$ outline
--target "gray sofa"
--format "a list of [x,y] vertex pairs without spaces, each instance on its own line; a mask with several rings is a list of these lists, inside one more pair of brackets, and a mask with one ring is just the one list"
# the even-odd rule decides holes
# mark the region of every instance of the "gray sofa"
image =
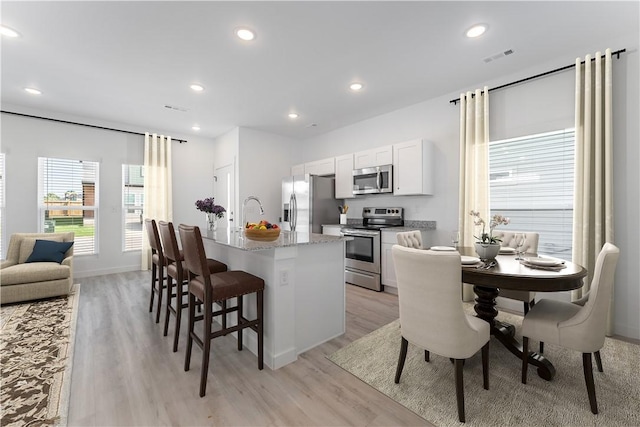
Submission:
[[0,266],[0,304],[39,299],[69,294],[73,281],[73,246],[64,254],[64,258],[60,264],[56,262],[25,262],[32,253],[37,239],[59,242],[74,242],[74,232],[67,233],[17,233],[12,235],[8,248],[6,260],[3,260]]

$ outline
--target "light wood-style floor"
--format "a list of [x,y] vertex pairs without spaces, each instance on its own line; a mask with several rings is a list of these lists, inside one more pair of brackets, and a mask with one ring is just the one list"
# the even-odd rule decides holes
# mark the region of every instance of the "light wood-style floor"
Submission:
[[160,325],[155,323],[155,316],[148,312],[150,279],[149,272],[130,272],[82,279],[72,379],[69,415],[69,426],[152,426],[169,425],[196,426],[205,425],[228,426],[375,426],[432,425],[330,362],[326,357],[349,343],[398,318],[398,304],[396,296],[347,285],[347,316],[346,333],[301,355],[297,361],[276,371],[257,369],[257,358],[248,349],[238,353],[233,337],[223,337],[213,340],[206,397],[198,397],[201,350],[194,345],[190,372],[183,371],[186,325],[184,320],[178,353],[172,353],[173,317],[167,338],[162,335],[163,314]]

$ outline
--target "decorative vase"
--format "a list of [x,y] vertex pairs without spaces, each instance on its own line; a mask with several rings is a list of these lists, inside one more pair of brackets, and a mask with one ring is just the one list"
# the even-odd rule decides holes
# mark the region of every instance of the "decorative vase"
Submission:
[[213,213],[206,213],[207,229],[207,230],[212,231],[216,231],[217,229],[217,219],[215,214]]
[[499,243],[485,243],[475,242],[475,249],[481,260],[493,260],[498,254],[500,250],[501,246]]

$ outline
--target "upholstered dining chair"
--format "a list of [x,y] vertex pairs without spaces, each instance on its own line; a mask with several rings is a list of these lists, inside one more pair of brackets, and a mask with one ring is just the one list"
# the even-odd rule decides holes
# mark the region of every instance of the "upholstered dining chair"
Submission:
[[[530,253],[537,254],[538,248],[539,234],[534,232],[510,231],[494,230],[494,236],[502,240],[501,245],[503,248],[507,247],[515,249],[517,246],[515,236],[524,233],[526,236],[524,243],[519,250],[525,253]],[[511,299],[523,302],[524,314],[526,315],[530,309],[535,303],[535,292],[501,289],[499,297]]]
[[166,284],[164,283],[165,275],[165,269],[167,262],[163,250],[156,222],[155,220],[146,218],[145,221],[145,226],[147,233],[149,244],[152,252],[151,261],[152,278],[151,279],[151,295],[150,299],[149,312],[153,312],[154,295],[158,296],[157,304],[156,323],[159,323],[164,289],[166,289]]
[[[159,221],[158,226],[164,250],[164,255],[167,260],[167,299],[164,329],[163,334],[167,337],[170,315],[175,315],[175,326],[174,335],[173,352],[177,352],[180,330],[182,313],[182,309],[188,307],[188,302],[184,298],[188,293],[185,288],[188,282],[189,275],[184,260],[183,253],[179,249],[174,227],[171,222]],[[212,274],[227,271],[227,265],[217,260],[206,258],[209,273]],[[222,323],[226,328],[226,316],[223,316]],[[173,304],[175,300],[175,307]]]
[[[588,299],[583,306],[566,302],[544,299],[538,302],[524,318],[522,325],[523,344],[522,383],[526,385],[528,364],[528,340],[532,339],[561,346],[573,350],[582,352],[583,368],[591,410],[594,415],[598,413],[591,357],[591,353],[595,353],[597,362],[600,360],[599,350],[604,346],[608,310],[614,281],[615,270],[619,255],[619,249],[611,243],[605,243],[596,260],[595,268]],[[599,370],[601,370],[601,363],[597,363]]]
[[488,361],[490,330],[489,323],[476,317],[465,314],[460,296],[459,286],[461,281],[461,260],[459,252],[442,252],[409,248],[395,244],[391,249],[396,271],[399,303],[401,339],[400,353],[394,383],[399,383],[406,357],[409,342],[425,350],[425,359],[428,363],[431,352],[454,360],[458,415],[460,422],[465,422],[463,375],[464,360],[471,357],[482,348],[483,385],[485,389],[489,389],[489,370]]
[[411,231],[399,232],[396,234],[397,240],[397,244],[405,247],[409,247],[419,249],[423,249],[422,240],[422,233],[418,230],[413,230]]
[[[258,369],[263,370],[263,297],[265,282],[261,278],[243,271],[227,271],[213,274],[209,274],[202,237],[198,227],[181,224],[179,228],[179,233],[182,244],[185,262],[188,270],[192,273],[188,282],[189,299],[188,306],[189,318],[188,337],[184,368],[187,372],[190,367],[191,352],[194,340],[203,351],[201,370],[200,397],[205,396],[211,341],[215,338],[237,331],[237,345],[240,352],[243,348],[243,330],[249,328],[255,331],[257,335]],[[236,325],[224,327],[216,331],[212,331],[212,321],[214,316],[223,315],[236,312],[237,321]],[[256,317],[252,320],[245,318],[243,308],[243,296],[255,293],[256,299]],[[218,311],[213,311],[213,304],[217,301],[227,301],[236,298],[236,305],[230,308],[228,302]],[[195,333],[195,321],[203,320],[203,333],[201,337]],[[204,306],[204,314],[196,317],[195,308],[197,302],[202,302]]]

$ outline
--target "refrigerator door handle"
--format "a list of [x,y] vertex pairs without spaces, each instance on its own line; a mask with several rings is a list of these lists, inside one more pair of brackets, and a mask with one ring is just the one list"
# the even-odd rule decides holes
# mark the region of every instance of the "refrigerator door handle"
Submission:
[[292,210],[291,227],[291,231],[294,233],[297,225],[297,199],[294,192],[291,197],[292,197]]
[[293,226],[293,212],[294,208],[293,193],[291,193],[289,201],[288,216],[287,220],[288,220],[290,228],[294,227]]

